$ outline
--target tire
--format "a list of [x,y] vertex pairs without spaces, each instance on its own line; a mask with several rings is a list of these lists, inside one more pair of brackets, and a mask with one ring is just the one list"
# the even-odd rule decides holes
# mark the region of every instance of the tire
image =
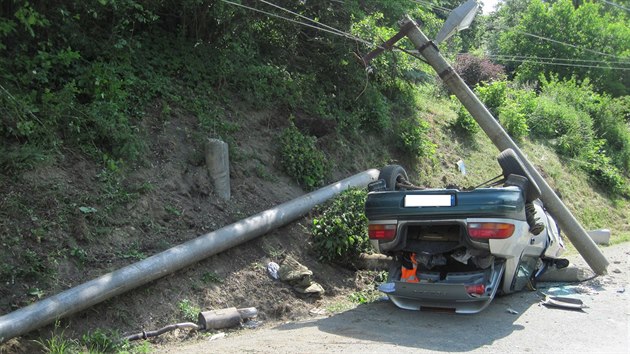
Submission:
[[527,178],[528,182],[525,198],[528,203],[538,199],[541,195],[541,191],[536,183],[518,157],[512,149],[507,149],[501,152],[497,158],[498,162],[502,169],[504,178],[507,178],[511,174],[519,175]]
[[402,166],[398,165],[387,165],[381,169],[379,175],[378,179],[384,180],[386,185],[386,189],[389,191],[394,191],[399,189],[395,186],[400,176],[401,177],[406,180],[408,180],[408,176],[405,170]]

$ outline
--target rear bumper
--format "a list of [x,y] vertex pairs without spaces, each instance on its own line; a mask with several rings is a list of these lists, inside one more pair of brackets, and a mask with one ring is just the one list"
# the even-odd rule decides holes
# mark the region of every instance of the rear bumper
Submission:
[[[505,268],[505,262],[497,262],[494,266],[487,269],[473,272],[457,273],[450,273],[445,279],[439,280],[439,274],[428,273],[419,275],[420,282],[414,283],[395,281],[381,285],[380,290],[387,294],[391,301],[400,308],[409,310],[440,309],[466,314],[478,313],[487,307],[495,296],[500,284]],[[484,284],[486,289],[485,293],[481,295],[470,295],[466,290],[466,285]]]

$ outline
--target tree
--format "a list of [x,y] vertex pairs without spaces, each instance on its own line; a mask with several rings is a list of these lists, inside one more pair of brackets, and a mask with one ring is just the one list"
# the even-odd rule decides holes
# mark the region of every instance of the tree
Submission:
[[604,91],[616,96],[622,96],[630,93],[630,75],[626,75],[630,68],[630,23],[626,11],[615,11],[605,10],[601,4],[592,2],[584,3],[575,8],[571,0],[561,0],[551,3],[535,0],[529,2],[523,10],[524,0],[511,0],[501,7],[493,21],[495,33],[493,44],[490,48],[494,55],[499,55],[500,60],[520,81],[536,81],[540,73],[548,74],[557,73],[560,78],[570,78],[574,76],[580,80],[588,78],[599,91]]

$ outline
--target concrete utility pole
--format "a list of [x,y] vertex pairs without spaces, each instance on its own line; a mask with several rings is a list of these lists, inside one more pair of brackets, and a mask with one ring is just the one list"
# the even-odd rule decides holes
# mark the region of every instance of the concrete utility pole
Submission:
[[570,240],[594,272],[599,275],[606,274],[606,269],[609,263],[594,242],[536,169],[527,159],[519,148],[482,103],[441,55],[435,44],[427,38],[411,18],[407,16],[401,27],[420,53],[435,70],[446,85],[457,97],[471,114],[500,151],[510,148],[514,150],[525,166],[542,192],[541,198],[549,212],[554,216],[561,228],[566,233]]

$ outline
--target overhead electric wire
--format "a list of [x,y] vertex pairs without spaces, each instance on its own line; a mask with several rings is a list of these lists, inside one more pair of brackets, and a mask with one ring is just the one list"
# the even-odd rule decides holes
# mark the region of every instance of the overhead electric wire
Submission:
[[611,54],[605,53],[598,51],[586,48],[572,44],[556,40],[546,37],[526,32],[522,31],[515,30],[515,32],[523,34],[532,37],[564,45],[572,47],[578,49],[590,52],[601,55],[617,58],[619,58],[618,56]]
[[[383,45],[376,45],[360,38],[360,37],[351,34],[340,30],[305,16],[297,13],[290,10],[264,0],[259,0],[259,1],[274,7],[302,18],[314,23],[318,24],[337,32],[345,37],[358,40],[366,44],[372,46],[376,46],[377,48],[388,49],[381,46]],[[391,46],[397,50],[398,50],[425,62],[425,59],[415,54],[410,51],[396,45]]]
[[[269,12],[234,2],[227,0],[220,0],[226,3],[264,14],[270,16],[308,27],[320,30],[332,34],[340,36],[360,42],[371,47],[375,47],[385,49],[389,49],[368,41],[359,37],[332,27],[299,14],[287,9],[263,0],[258,0],[264,3],[290,13],[306,19],[311,22],[315,23],[324,27],[317,26],[292,19]],[[408,50],[395,45],[391,47],[425,62],[425,59],[415,54]]]
[[437,5],[433,4],[427,1],[419,0],[409,0],[409,1],[423,5],[432,9],[435,9],[445,13],[449,13],[453,10]]
[[599,0],[601,1],[612,6],[625,10],[630,12],[630,8],[627,8],[621,5],[608,1],[604,0]]
[[346,33],[338,30],[334,31],[324,28],[295,20],[288,18],[272,13],[244,5],[227,0],[220,0],[226,3],[236,6],[244,8],[267,15],[273,17],[285,20],[294,23],[320,30],[326,32],[336,35],[359,41],[365,44],[372,46],[373,44],[368,41],[364,40],[359,37],[356,37]]
[[[378,45],[347,32],[340,30],[297,13],[265,0],[258,0],[261,2],[309,21],[318,25],[314,25],[285,17],[280,15],[227,0],[222,0],[223,2],[267,15],[301,25],[360,42],[368,46],[386,49],[382,45]],[[527,62],[548,65],[553,65],[573,67],[580,67],[606,69],[621,70],[630,70],[630,68],[620,67],[574,64],[553,62],[556,60],[571,61],[571,59],[532,57],[524,59],[522,58],[516,59],[517,56],[507,56],[511,58],[502,58],[499,60],[518,62]],[[592,50],[549,38],[521,31],[516,31],[519,33],[545,40],[569,46],[598,54],[620,59],[622,59],[613,55]],[[424,59],[412,50],[407,50],[398,46],[393,46],[393,48],[426,62]],[[623,65],[630,62],[624,60],[617,62],[611,62],[591,61],[594,63],[619,64]],[[409,0],[418,3],[433,4],[419,0]],[[583,61],[578,58],[573,61]],[[590,62],[587,59],[582,62]]]
[[596,65],[576,64],[568,63],[552,62],[524,59],[500,59],[506,61],[518,62],[523,63],[531,63],[536,64],[551,65],[571,67],[594,68],[603,69],[622,70],[627,71],[625,70],[630,70],[630,67],[623,67],[601,66]]
[[[630,62],[626,61],[608,61],[583,59],[567,58],[547,57],[527,56],[521,55],[499,54],[486,54],[485,56],[493,58],[502,58],[525,59],[550,60],[555,61],[580,62],[600,63],[605,64],[626,64],[630,65]],[[458,53],[458,55],[465,54],[472,54],[470,53]]]

